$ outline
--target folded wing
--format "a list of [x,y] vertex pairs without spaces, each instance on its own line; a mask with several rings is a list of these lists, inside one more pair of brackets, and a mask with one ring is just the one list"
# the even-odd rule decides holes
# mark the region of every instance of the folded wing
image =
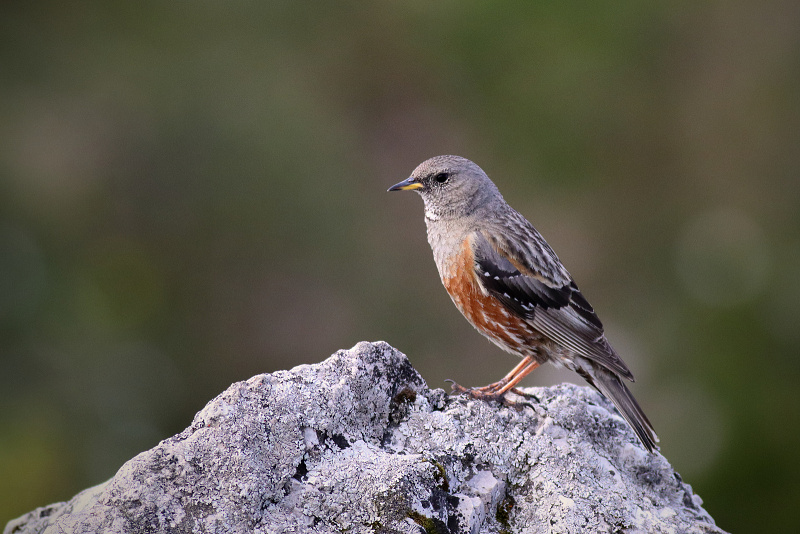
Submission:
[[514,312],[527,318],[536,329],[553,341],[574,352],[598,363],[626,379],[633,381],[633,375],[605,338],[602,324],[591,306],[581,293],[550,247],[533,228],[528,226],[504,232],[501,238],[485,230],[476,232],[473,237],[473,247],[476,260],[475,269],[483,287]]

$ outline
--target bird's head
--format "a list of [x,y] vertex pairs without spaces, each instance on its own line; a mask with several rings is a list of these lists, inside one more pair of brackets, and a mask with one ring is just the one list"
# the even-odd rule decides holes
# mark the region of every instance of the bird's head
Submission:
[[435,219],[468,216],[495,201],[502,198],[497,188],[480,167],[471,161],[459,156],[445,155],[431,158],[420,164],[407,179],[391,187],[387,191],[414,190],[420,194],[424,201],[427,217]]

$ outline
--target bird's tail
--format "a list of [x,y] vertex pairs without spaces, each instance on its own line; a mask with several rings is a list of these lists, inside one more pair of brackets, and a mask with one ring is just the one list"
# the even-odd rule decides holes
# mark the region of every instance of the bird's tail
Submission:
[[584,377],[592,385],[614,404],[622,416],[629,424],[647,450],[653,453],[658,438],[649,420],[630,391],[616,374],[596,364],[592,365],[591,379]]

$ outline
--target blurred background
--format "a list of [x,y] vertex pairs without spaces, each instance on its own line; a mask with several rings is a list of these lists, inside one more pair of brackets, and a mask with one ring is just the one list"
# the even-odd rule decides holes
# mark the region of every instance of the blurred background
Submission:
[[[699,494],[721,528],[733,531],[788,532],[797,528],[794,510],[800,499],[800,324],[800,2],[770,0],[763,2],[316,2],[3,2],[0,18],[0,524],[39,505],[61,500],[111,477],[124,461],[188,426],[194,413],[235,380],[320,360],[361,340],[386,340],[408,355],[431,387],[445,387],[444,378],[475,386],[499,379],[517,362],[478,335],[456,311],[440,284],[425,236],[422,202],[415,194],[384,192],[429,156],[454,152],[478,162],[510,201],[543,232],[606,324],[608,336],[638,378],[633,390],[661,436],[662,451]],[[525,384],[548,385],[578,377],[542,368]]]

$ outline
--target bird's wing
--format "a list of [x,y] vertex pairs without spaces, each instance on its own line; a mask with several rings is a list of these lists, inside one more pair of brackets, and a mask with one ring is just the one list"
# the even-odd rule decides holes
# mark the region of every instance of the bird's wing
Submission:
[[602,324],[593,309],[549,246],[533,227],[528,224],[526,228],[505,228],[502,235],[485,230],[477,231],[473,236],[476,274],[485,290],[494,296],[510,309],[529,320],[537,330],[560,345],[602,365],[612,371],[632,381],[633,375],[605,338]]

